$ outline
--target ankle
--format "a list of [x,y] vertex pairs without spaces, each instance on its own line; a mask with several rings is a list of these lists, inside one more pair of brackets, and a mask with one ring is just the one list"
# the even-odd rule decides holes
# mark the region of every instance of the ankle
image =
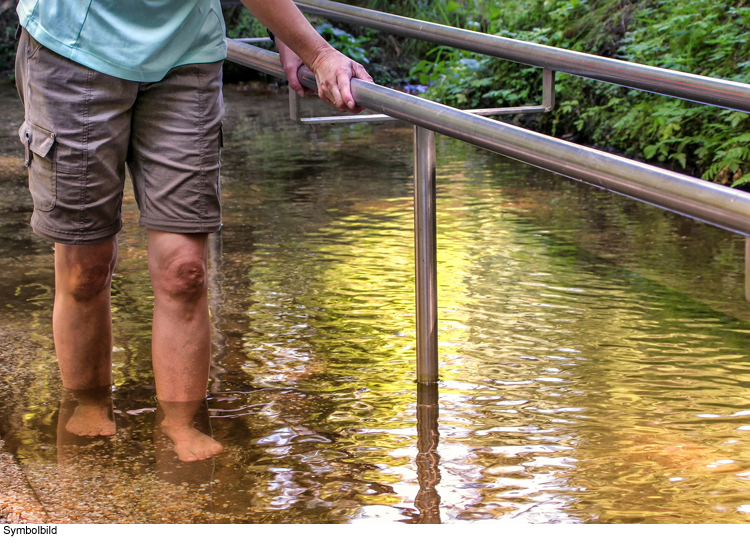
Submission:
[[111,384],[105,384],[94,387],[78,388],[63,387],[63,399],[72,400],[76,401],[80,405],[88,406],[101,405],[108,405],[112,403],[113,397]]

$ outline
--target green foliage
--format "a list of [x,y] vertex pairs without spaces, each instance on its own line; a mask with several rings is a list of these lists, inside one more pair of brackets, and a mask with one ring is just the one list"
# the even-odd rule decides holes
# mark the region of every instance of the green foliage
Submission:
[[14,66],[16,47],[15,35],[18,23],[18,19],[15,13],[15,2],[5,2],[0,7],[0,71],[7,72],[13,80],[14,74],[12,70]]
[[[612,127],[616,132],[616,146],[634,153],[641,152],[646,157],[692,169],[707,179],[736,186],[748,182],[742,177],[750,165],[750,119],[747,114],[708,107],[651,95],[631,94],[639,97],[639,101],[626,103],[615,108]],[[669,1],[659,0],[639,10],[635,25],[622,42],[620,54],[626,60],[714,77],[750,83],[750,68],[747,63],[750,46],[747,39],[750,28],[750,8],[742,7],[742,2],[706,2],[698,0]]]
[[[226,10],[224,14],[227,27],[227,36],[230,38],[250,38],[263,37],[267,36],[267,31],[264,25],[252,15],[247,9],[242,8],[234,10]],[[263,47],[265,43],[258,43],[257,46]]]
[[[522,40],[714,77],[750,83],[750,0],[349,0],[350,4]],[[747,114],[723,110],[558,73],[556,86],[557,106],[551,114],[518,116],[515,120],[528,127],[568,139],[658,163],[727,185],[750,185],[750,119]],[[312,18],[319,32],[334,46],[365,65],[379,83],[392,84],[408,73],[407,81],[430,85],[427,97],[461,108],[531,105],[541,103],[542,71],[536,68],[410,40],[403,40],[375,31],[328,23]],[[227,20],[230,36],[263,36],[264,28],[243,9]]]
[[[491,34],[709,76],[750,83],[750,9],[740,0],[524,0],[462,1],[463,10],[444,0],[430,5],[443,4],[451,23],[470,28],[477,26]],[[750,184],[750,120],[747,114],[714,108],[560,74],[556,86],[558,106],[552,114],[523,120],[524,124],[555,135],[644,158],[726,184],[739,185]],[[426,52],[425,60],[416,65],[411,73],[421,82],[432,84],[427,96],[460,108],[527,105],[541,102],[541,70],[467,53],[438,48]]]
[[365,54],[363,45],[367,44],[370,40],[368,36],[361,36],[358,38],[343,30],[335,27],[328,23],[321,23],[314,28],[334,47],[352,59],[363,64],[368,64],[369,61]]

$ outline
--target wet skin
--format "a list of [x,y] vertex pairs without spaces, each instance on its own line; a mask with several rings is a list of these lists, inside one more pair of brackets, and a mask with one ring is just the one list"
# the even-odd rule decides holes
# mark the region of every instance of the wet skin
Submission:
[[[207,295],[207,234],[184,235],[149,230],[148,265],[154,291],[152,352],[157,398],[173,406],[165,409],[164,432],[175,443],[175,450],[182,461],[193,461],[211,457],[222,450],[221,445],[193,427],[192,420],[198,405],[205,400],[210,364],[210,323]],[[97,390],[110,387],[112,382],[112,346],[111,283],[118,252],[116,237],[91,245],[55,245],[55,305],[53,315],[53,330],[63,386],[78,394],[78,404],[66,428],[70,433],[90,437],[115,435],[115,425],[111,415],[111,398],[104,402],[97,397]]]
[[111,436],[115,434],[116,429],[113,412],[111,389],[108,385],[107,387],[91,390],[74,392],[77,404],[73,413],[65,426],[66,431],[74,435],[91,437],[100,436]]
[[179,402],[161,401],[159,402],[164,418],[157,422],[161,430],[174,444],[173,449],[180,461],[189,462],[209,459],[223,450],[223,446],[208,435],[195,428],[195,419],[200,407],[205,403],[204,399],[199,401]]

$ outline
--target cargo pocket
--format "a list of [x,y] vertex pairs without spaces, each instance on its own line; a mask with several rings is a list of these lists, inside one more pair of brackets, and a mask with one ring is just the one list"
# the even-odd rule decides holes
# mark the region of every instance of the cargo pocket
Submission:
[[29,170],[29,187],[35,207],[41,211],[50,211],[55,207],[57,195],[56,168],[55,156],[56,152],[55,144],[56,134],[26,120],[19,130],[19,137],[24,145],[25,163]]

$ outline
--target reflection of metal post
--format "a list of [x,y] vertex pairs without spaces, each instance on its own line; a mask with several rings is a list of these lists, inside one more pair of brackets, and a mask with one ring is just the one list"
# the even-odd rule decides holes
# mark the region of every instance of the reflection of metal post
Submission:
[[439,457],[437,450],[439,440],[438,421],[439,410],[438,401],[438,385],[434,384],[417,384],[417,414],[418,452],[416,460],[418,480],[420,489],[415,500],[415,505],[420,513],[419,524],[441,524],[439,507],[440,503],[440,497],[435,487],[440,482]]
[[222,235],[220,231],[209,235],[207,244],[208,250],[208,271],[209,303],[212,331],[212,350],[210,374],[213,380],[212,392],[220,390],[220,376],[225,372],[218,364],[226,355],[226,337],[220,330],[222,320],[220,311],[223,299],[221,281],[222,241]]
[[746,237],[745,252],[745,296],[746,300],[750,302],[750,237]]
[[436,160],[434,132],[415,126],[414,138],[415,174],[414,194],[415,198],[415,270],[417,345],[417,383],[436,383],[438,379],[437,342],[437,275],[436,246],[436,189],[435,182]]

